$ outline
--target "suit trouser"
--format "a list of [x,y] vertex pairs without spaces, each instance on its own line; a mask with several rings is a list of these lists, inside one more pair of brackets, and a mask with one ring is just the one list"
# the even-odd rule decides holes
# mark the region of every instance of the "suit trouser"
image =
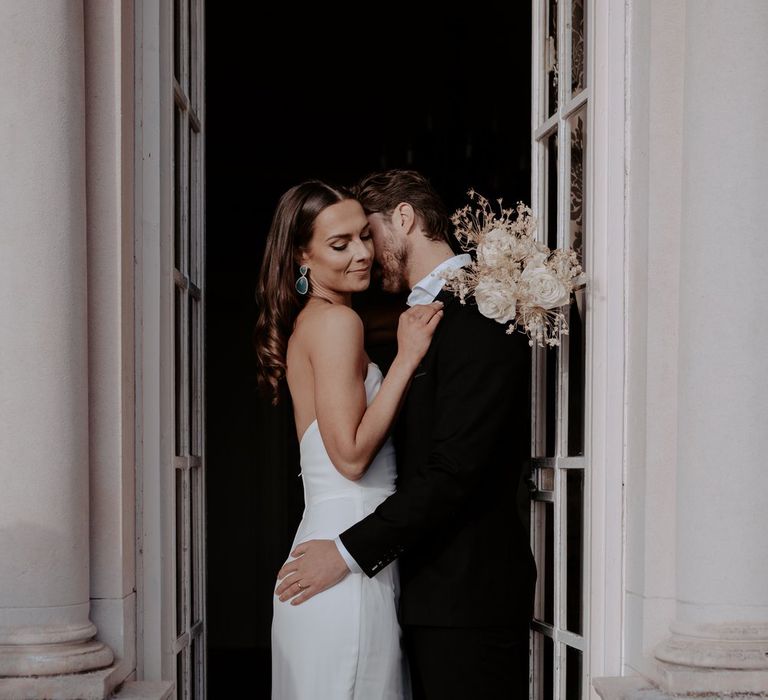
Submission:
[[405,625],[403,629],[405,649],[410,667],[413,690],[413,700],[461,700],[486,698],[517,700],[526,700],[528,696],[529,639],[527,630],[504,627],[462,628],[411,626]]

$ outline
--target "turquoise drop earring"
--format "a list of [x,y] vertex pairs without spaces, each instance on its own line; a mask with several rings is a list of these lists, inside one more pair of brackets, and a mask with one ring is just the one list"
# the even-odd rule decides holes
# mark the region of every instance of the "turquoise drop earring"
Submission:
[[305,265],[301,265],[299,269],[300,275],[295,284],[297,292],[302,295],[306,295],[308,291],[309,285],[306,275],[308,271],[308,267]]

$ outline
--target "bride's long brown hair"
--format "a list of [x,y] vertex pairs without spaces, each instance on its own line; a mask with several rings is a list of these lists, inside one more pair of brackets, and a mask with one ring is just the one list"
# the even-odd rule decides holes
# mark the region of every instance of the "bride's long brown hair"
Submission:
[[299,295],[295,286],[299,273],[299,255],[309,245],[317,216],[328,206],[354,197],[348,190],[331,186],[319,180],[309,180],[293,187],[283,194],[277,206],[267,238],[265,251],[256,291],[258,314],[253,334],[257,360],[257,379],[260,389],[271,398],[274,405],[278,403],[280,385],[285,376],[287,343],[296,317],[310,295]]

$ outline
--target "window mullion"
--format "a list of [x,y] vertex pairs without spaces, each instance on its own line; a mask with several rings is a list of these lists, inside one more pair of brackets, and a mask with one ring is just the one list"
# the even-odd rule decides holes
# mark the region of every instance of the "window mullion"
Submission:
[[[557,41],[558,76],[557,175],[557,245],[562,248],[566,239],[567,163],[568,148],[566,123],[563,116],[568,76],[568,68],[566,50],[567,0],[560,0],[557,4]],[[566,598],[565,583],[565,570],[566,544],[564,500],[566,473],[560,469],[555,469],[555,505],[554,509],[555,527],[555,608],[554,624],[556,632],[555,649],[555,670],[554,687],[556,697],[564,697],[565,667],[565,656],[559,633],[565,623],[563,606]],[[565,453],[563,449],[567,417],[564,376],[567,372],[567,360],[562,347],[555,347],[551,351],[557,352],[557,397],[555,453],[558,457]]]

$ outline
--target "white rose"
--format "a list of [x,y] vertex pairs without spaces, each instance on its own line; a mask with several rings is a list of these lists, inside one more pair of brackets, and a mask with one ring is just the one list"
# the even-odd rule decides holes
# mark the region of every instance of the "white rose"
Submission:
[[546,309],[550,309],[562,306],[568,302],[570,297],[570,289],[543,264],[543,255],[535,255],[523,271],[520,279],[526,282],[535,304]]
[[511,250],[510,246],[512,237],[504,230],[500,228],[496,228],[484,235],[482,241],[477,248],[477,255],[480,263],[492,267],[497,267],[503,265],[507,253]]
[[500,323],[507,323],[514,319],[516,311],[516,299],[512,290],[503,288],[500,283],[487,280],[481,280],[476,285],[474,293],[478,308],[481,314]]

